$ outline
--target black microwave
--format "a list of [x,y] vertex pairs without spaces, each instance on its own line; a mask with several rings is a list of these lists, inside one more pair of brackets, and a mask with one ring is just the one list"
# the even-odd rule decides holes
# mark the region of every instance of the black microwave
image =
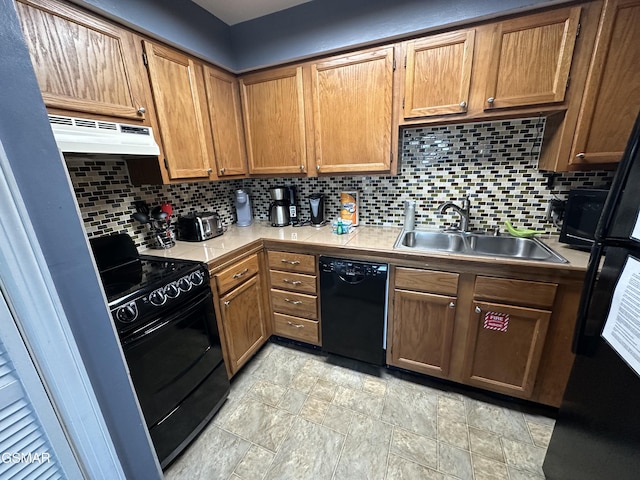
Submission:
[[576,189],[570,191],[567,200],[559,241],[580,248],[590,248],[594,241],[594,236],[601,214],[606,199],[609,191],[598,189]]

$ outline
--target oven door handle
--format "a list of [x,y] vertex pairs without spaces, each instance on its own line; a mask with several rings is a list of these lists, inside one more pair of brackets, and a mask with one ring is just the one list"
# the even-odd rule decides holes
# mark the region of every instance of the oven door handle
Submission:
[[136,343],[168,325],[181,321],[184,318],[189,315],[190,312],[199,307],[203,302],[208,301],[212,302],[212,295],[210,291],[206,291],[201,297],[191,301],[186,307],[183,307],[168,318],[163,320],[157,319],[141,328],[122,338],[122,344],[124,348],[134,343]]

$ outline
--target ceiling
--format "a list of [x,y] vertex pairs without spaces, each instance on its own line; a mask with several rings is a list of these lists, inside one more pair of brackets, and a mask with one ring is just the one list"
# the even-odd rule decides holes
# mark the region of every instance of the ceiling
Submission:
[[311,1],[312,0],[207,0],[191,0],[208,11],[227,24],[232,25],[283,10]]

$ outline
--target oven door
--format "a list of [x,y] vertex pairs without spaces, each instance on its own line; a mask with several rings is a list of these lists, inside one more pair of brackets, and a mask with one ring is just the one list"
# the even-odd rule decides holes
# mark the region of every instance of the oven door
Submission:
[[152,427],[168,415],[217,367],[223,363],[220,339],[217,331],[211,291],[207,290],[186,304],[182,304],[152,321],[121,339],[133,383],[148,427]]

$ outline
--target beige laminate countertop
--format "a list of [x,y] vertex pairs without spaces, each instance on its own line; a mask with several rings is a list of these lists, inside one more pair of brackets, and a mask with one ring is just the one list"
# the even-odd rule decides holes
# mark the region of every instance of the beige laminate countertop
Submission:
[[[332,233],[330,225],[319,227],[306,226],[300,227],[272,227],[265,221],[255,221],[252,225],[245,227],[232,226],[221,236],[202,242],[188,242],[178,241],[174,247],[162,250],[154,249],[144,249],[141,253],[169,258],[179,258],[200,261],[207,263],[213,262],[260,239],[285,241],[294,243],[338,247],[367,251],[399,253],[393,246],[402,228],[393,227],[359,226],[351,233],[340,236]],[[503,263],[536,265],[552,268],[586,271],[589,253],[572,249],[559,242],[556,236],[540,236],[543,242],[570,262],[563,264],[545,262],[516,260],[493,257],[481,257],[482,259]],[[413,256],[432,257],[454,257],[460,259],[481,258],[438,252],[408,252],[404,249],[401,253]]]

